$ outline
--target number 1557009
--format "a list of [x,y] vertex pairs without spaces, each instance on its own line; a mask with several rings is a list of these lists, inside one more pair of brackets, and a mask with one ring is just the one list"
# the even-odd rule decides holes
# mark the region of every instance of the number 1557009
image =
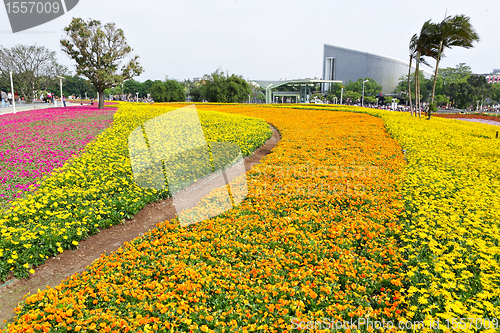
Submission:
[[40,2],[6,2],[5,4],[8,14],[12,13],[16,14],[21,13],[23,14],[28,13],[33,14],[37,13],[41,14],[44,13],[48,14],[49,13],[58,13],[62,10],[59,2],[38,1]]

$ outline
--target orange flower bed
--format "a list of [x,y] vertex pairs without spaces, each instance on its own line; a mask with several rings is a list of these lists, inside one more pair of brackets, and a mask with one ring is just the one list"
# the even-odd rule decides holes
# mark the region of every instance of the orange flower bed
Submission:
[[[248,173],[248,196],[239,206],[217,217],[183,228],[176,220],[166,221],[144,236],[134,240],[108,256],[103,256],[84,272],[70,277],[59,286],[28,297],[17,310],[16,321],[8,326],[7,332],[47,332],[55,327],[60,331],[139,332],[178,331],[226,332],[235,330],[283,332],[295,328],[307,328],[310,323],[320,321],[333,323],[364,318],[397,322],[402,314],[402,261],[398,249],[398,238],[401,232],[398,221],[402,206],[398,189],[404,164],[401,148],[386,132],[382,120],[365,114],[221,105],[199,105],[197,109],[208,109],[262,118],[279,129],[282,138],[277,147]],[[206,199],[214,201],[216,190]]]

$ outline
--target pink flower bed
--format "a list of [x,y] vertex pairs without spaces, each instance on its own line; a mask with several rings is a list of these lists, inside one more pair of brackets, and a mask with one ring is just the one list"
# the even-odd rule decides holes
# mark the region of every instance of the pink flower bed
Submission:
[[85,146],[112,123],[116,108],[107,108],[99,110],[96,105],[92,106],[85,105],[73,107],[44,109],[5,115],[0,116],[0,204],[22,196],[24,192],[37,187],[36,182],[52,172],[56,168],[60,167],[69,159],[82,151]]

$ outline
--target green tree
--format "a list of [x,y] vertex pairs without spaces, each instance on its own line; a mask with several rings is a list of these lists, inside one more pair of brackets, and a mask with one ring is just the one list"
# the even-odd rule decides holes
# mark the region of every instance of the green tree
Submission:
[[99,102],[98,106],[100,109],[104,107],[104,89],[111,88],[133,77],[141,74],[143,70],[138,61],[138,56],[134,57],[124,65],[122,61],[132,52],[132,48],[127,44],[123,31],[121,29],[117,29],[115,23],[109,23],[102,25],[100,21],[94,20],[90,20],[86,22],[80,18],[74,18],[69,26],[65,28],[66,38],[60,40],[63,52],[64,52],[77,63],[76,68],[76,74],[86,76],[99,94]]
[[369,81],[364,84],[364,92],[365,96],[377,96],[382,90],[382,86],[377,83],[374,79],[370,78],[361,78],[354,82],[350,81],[345,85],[345,90],[352,91],[359,93],[362,93],[363,89],[363,81],[367,80]]
[[128,79],[130,80],[125,81],[123,85],[123,88],[124,94],[129,94],[133,95],[134,98],[138,92],[141,93],[140,91],[141,89],[141,83],[133,79]]
[[355,91],[348,90],[344,90],[344,98],[345,98],[347,102],[354,103],[359,100],[361,100],[361,93],[359,93]]
[[203,98],[211,102],[234,103],[239,103],[248,99],[248,96],[252,94],[252,91],[248,83],[244,80],[242,76],[238,76],[234,74],[230,76],[226,73],[218,70],[211,74],[204,76],[204,83],[202,86]]
[[[470,18],[464,15],[457,15],[453,17],[449,16],[439,23],[434,25],[435,36],[439,42],[438,47],[438,51],[434,58],[436,59],[436,64],[435,69],[434,80],[431,97],[431,104],[434,100],[436,82],[440,60],[444,55],[443,53],[445,48],[451,48],[456,46],[463,47],[468,49],[473,47],[473,42],[479,42],[479,37],[470,23]],[[430,117],[430,111],[429,113],[429,119]]]
[[150,89],[151,96],[155,102],[184,102],[186,98],[185,91],[183,85],[175,80],[168,80],[168,78],[165,82],[157,81],[153,83]]
[[148,97],[146,96],[151,93],[150,90],[152,86],[155,83],[151,80],[149,79],[145,81],[141,84],[140,91],[140,96],[144,98],[144,97]]
[[66,73],[67,69],[56,62],[56,53],[42,46],[34,46],[16,45],[10,49],[0,46],[0,79],[2,82],[1,86],[7,86],[6,91],[10,91],[10,72],[13,72],[14,90],[19,90],[28,104],[35,98],[36,91],[46,91],[48,87],[58,81],[57,77]]
[[488,83],[485,77],[481,75],[473,75],[468,78],[467,81],[468,84],[473,87],[471,96],[471,102],[474,106],[475,101],[482,104],[486,99],[494,96],[495,90],[492,84]]
[[498,103],[500,103],[500,83],[495,83],[491,86],[493,86],[493,90],[494,90],[492,99]]
[[434,101],[435,102],[437,106],[442,106],[450,103],[450,98],[444,95],[436,95]]
[[435,25],[429,20],[423,24],[419,35],[415,35],[411,38],[410,45],[410,50],[414,49],[415,54],[414,59],[416,63],[415,76],[415,105],[418,112],[419,118],[421,115],[421,110],[420,97],[421,93],[420,88],[420,64],[430,66],[424,57],[435,57],[438,53],[436,44],[437,46],[435,31]]
[[443,83],[445,86],[452,83],[466,82],[469,77],[471,76],[472,72],[471,67],[464,63],[460,63],[454,67],[449,67],[442,69],[438,69],[438,79],[442,77]]
[[[86,92],[88,97],[93,98],[97,96],[95,90],[92,85],[88,83],[85,79],[75,75],[74,76],[68,75],[63,75],[64,79],[62,82],[63,93],[65,96],[69,96],[73,95],[77,96],[85,96]],[[58,95],[60,94],[60,89],[59,82],[57,81],[47,88],[47,90]]]

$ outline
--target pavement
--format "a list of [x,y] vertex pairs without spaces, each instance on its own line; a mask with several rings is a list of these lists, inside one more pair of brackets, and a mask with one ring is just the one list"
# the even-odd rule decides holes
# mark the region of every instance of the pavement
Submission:
[[[36,102],[34,103],[29,104],[21,103],[16,103],[15,109],[16,113],[18,112],[34,110],[39,109],[44,109],[57,107],[54,105],[54,104],[40,102]],[[2,108],[0,103],[0,115],[7,114],[11,114],[15,111],[13,106],[4,107]],[[79,103],[71,103],[67,101],[66,102],[66,106],[78,106],[82,105],[78,102]],[[57,106],[58,107],[62,106],[58,102]],[[83,102],[84,105],[88,104],[88,102]]]

